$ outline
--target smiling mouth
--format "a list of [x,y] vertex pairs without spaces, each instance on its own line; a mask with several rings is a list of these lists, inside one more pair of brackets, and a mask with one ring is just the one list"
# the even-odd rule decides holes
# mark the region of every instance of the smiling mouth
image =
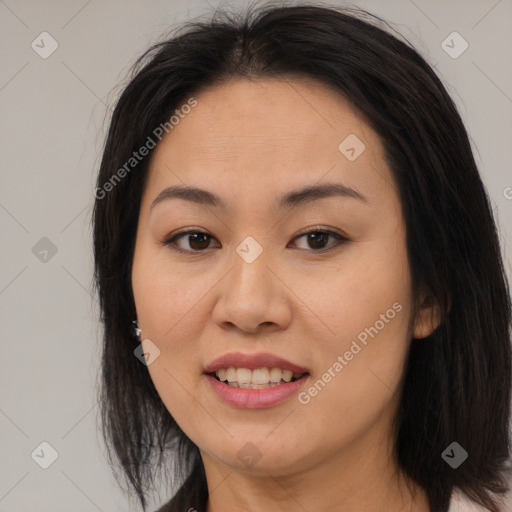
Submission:
[[285,370],[278,368],[273,368],[263,367],[252,370],[247,368],[238,368],[230,367],[228,368],[222,368],[216,371],[206,374],[213,377],[218,381],[235,388],[256,389],[264,389],[278,386],[293,382],[310,374],[308,372],[300,373],[295,373],[290,370]]

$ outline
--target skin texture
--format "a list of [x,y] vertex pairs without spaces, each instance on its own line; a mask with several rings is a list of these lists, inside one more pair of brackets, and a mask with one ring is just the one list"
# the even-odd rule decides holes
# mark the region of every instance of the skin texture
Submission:
[[[311,510],[332,511],[429,511],[424,491],[401,477],[392,457],[392,423],[397,407],[407,351],[412,337],[426,337],[436,326],[432,306],[426,306],[413,318],[414,305],[401,204],[378,136],[344,97],[315,81],[286,78],[257,80],[234,79],[196,94],[197,104],[154,149],[141,207],[132,274],[133,291],[142,339],[149,339],[160,349],[160,356],[147,368],[166,407],[189,438],[199,447],[205,467],[210,493],[207,512]],[[402,309],[380,329],[326,386],[305,405],[294,396],[282,404],[263,409],[238,409],[218,400],[202,371],[205,366],[219,356],[234,351],[249,353],[270,352],[310,370],[306,391],[347,351],[360,332],[372,326],[397,302]],[[328,182],[341,183],[358,191],[367,201],[335,196],[312,201],[291,209],[275,209],[274,202],[289,190]],[[225,210],[173,198],[161,202],[150,211],[151,203],[164,188],[172,185],[198,186],[220,195],[229,207]],[[365,151],[355,160],[350,162],[337,146],[351,133],[365,143]],[[191,240],[185,235],[175,243],[190,254],[174,252],[164,241],[183,228],[209,233],[212,239]],[[250,265],[235,250],[248,235],[254,238],[264,250]],[[249,467],[236,454],[250,440],[262,457]],[[300,234],[331,230],[349,239],[342,244],[333,236],[315,242]]]

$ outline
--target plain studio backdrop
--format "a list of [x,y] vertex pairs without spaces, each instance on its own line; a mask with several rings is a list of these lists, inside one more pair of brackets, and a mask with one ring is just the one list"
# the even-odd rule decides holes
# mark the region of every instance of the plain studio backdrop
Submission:
[[[0,0],[0,150],[1,158],[0,207],[1,243],[0,299],[2,346],[0,381],[0,511],[75,512],[135,510],[117,487],[104,453],[104,446],[98,430],[98,409],[95,391],[99,361],[100,338],[97,301],[92,295],[92,241],[90,223],[95,182],[106,125],[105,120],[132,63],[150,45],[183,20],[213,13],[216,6],[244,7],[248,2],[220,3],[216,0],[151,0],[74,0],[70,1]],[[471,137],[473,150],[496,211],[509,280],[511,276],[512,206],[512,30],[512,0],[393,0],[353,1],[392,23],[419,51],[437,71],[457,105]],[[163,489],[153,508],[168,500],[172,489]]]

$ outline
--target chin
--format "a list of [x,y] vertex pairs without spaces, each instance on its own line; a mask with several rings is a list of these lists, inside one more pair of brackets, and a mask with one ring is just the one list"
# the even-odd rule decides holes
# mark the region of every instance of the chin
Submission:
[[[219,461],[237,471],[248,472],[256,476],[283,476],[292,474],[307,467],[306,461],[312,458],[307,455],[304,445],[298,442],[288,445],[284,445],[285,439],[290,440],[285,431],[283,437],[278,437],[275,433],[270,435],[273,439],[269,438],[268,429],[259,436],[255,435],[234,436],[226,446],[227,450],[218,452],[219,443],[215,444],[216,449],[207,451]],[[296,444],[301,445],[301,453],[297,452]]]

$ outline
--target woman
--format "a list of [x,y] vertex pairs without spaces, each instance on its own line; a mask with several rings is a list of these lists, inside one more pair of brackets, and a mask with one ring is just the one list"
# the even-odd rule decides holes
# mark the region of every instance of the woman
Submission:
[[302,510],[391,511],[503,510],[499,500],[507,489],[505,471],[509,453],[509,413],[511,378],[510,299],[491,207],[471,151],[468,136],[454,104],[434,72],[412,47],[385,31],[366,12],[304,5],[253,9],[245,17],[219,13],[209,22],[186,25],[182,32],[146,51],[114,109],[98,178],[94,216],[95,276],[100,298],[104,333],[101,404],[104,434],[112,463],[117,463],[146,511],[147,495],[155,476],[173,465],[179,491],[160,511]]

